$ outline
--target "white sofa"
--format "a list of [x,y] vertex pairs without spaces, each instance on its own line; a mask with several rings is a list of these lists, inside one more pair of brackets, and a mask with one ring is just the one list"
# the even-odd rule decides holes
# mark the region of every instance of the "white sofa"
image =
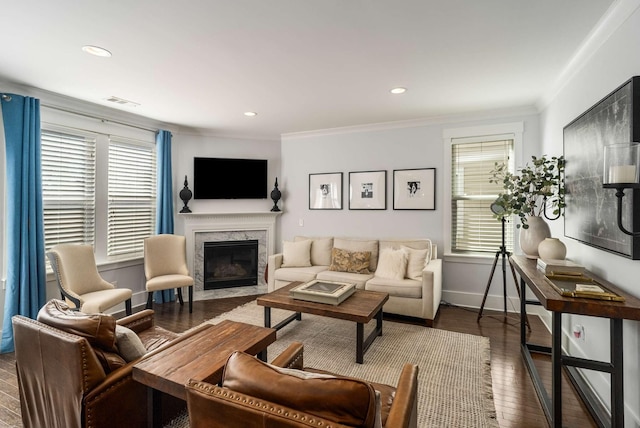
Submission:
[[[283,243],[283,252],[269,256],[267,278],[269,293],[294,281],[308,282],[315,279],[355,283],[358,289],[385,292],[389,294],[389,299],[382,310],[386,313],[396,314],[424,319],[427,325],[432,325],[437,313],[441,298],[442,270],[442,260],[437,258],[437,246],[427,239],[412,239],[380,240],[325,237],[312,237],[296,236],[293,241]],[[352,271],[344,271],[337,262],[341,255],[345,255],[344,251],[348,251],[347,257],[354,255],[365,258],[369,252],[368,268],[361,273],[354,273],[367,260],[359,260],[355,269],[347,268]],[[407,267],[402,267],[401,254],[405,254]]]

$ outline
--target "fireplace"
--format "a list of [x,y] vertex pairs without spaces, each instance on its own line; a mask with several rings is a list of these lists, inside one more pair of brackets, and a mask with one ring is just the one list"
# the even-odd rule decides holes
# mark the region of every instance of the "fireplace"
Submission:
[[204,243],[204,289],[207,290],[258,285],[258,240],[241,240],[239,241],[217,241]]

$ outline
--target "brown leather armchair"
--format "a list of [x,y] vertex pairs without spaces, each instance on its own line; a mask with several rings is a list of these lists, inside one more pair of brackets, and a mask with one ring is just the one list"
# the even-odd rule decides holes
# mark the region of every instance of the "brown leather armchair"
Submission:
[[[145,427],[147,423],[147,391],[145,386],[134,381],[131,372],[136,360],[127,363],[118,353],[115,336],[116,321],[112,316],[101,314],[86,314],[71,310],[62,300],[52,300],[41,309],[37,321],[21,316],[13,316],[12,321],[14,332],[16,365],[23,425],[28,428],[125,427]],[[177,334],[154,325],[153,311],[145,310],[118,320],[117,324],[127,327],[137,333],[146,349],[151,352],[177,337]],[[167,412],[177,412],[176,407],[185,403],[176,403],[167,396]]]
[[[239,352],[234,353],[228,360],[220,386],[201,381],[190,380],[186,387],[190,428],[207,428],[224,427],[228,428],[335,427],[374,427],[379,421],[381,426],[397,428],[417,427],[417,382],[418,366],[405,363],[396,387],[333,375],[327,372],[313,369],[305,369],[301,372],[303,365],[303,343],[294,342],[268,366],[256,358]],[[294,374],[286,369],[297,369]]]

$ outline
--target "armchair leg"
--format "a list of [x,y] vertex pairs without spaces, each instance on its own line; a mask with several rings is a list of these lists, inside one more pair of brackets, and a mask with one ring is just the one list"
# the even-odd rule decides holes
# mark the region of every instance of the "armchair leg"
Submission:
[[146,307],[146,309],[152,309],[153,296],[153,292],[148,292],[148,297]]
[[182,287],[178,287],[177,289],[177,293],[180,305],[184,305],[184,303],[182,293]]
[[132,314],[132,306],[131,299],[127,299],[125,302],[125,311],[127,316]]
[[193,294],[193,285],[190,285],[188,289],[189,307],[189,313],[192,313]]

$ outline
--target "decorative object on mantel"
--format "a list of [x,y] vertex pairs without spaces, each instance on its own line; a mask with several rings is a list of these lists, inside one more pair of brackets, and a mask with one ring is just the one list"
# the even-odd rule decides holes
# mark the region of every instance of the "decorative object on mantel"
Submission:
[[553,238],[549,237],[551,238],[546,238],[539,244],[538,248],[538,252],[540,259],[551,260],[565,260],[567,250],[565,244],[557,238]]
[[281,192],[278,188],[278,181],[276,176],[275,182],[274,189],[271,191],[270,196],[274,203],[274,206],[269,210],[273,212],[277,212],[281,211],[277,205],[277,204],[281,197]]
[[[538,245],[546,238],[551,238],[549,227],[543,218],[550,220],[558,219],[563,213],[565,206],[565,190],[563,183],[565,162],[563,156],[547,158],[544,154],[541,158],[532,155],[532,165],[526,164],[516,175],[510,172],[507,165],[496,163],[489,181],[493,183],[502,183],[505,193],[500,193],[495,203],[503,209],[500,213],[494,215],[500,219],[514,215],[518,215],[521,221],[520,246],[525,255],[529,258],[538,258]],[[549,204],[553,209],[553,217],[548,217],[547,208]]]
[[193,212],[188,208],[187,204],[192,197],[192,193],[188,186],[187,176],[185,174],[184,184],[184,188],[180,191],[179,196],[182,201],[183,201],[184,205],[180,212],[181,213],[189,213]]
[[[636,114],[640,106],[640,76],[633,76],[564,127],[564,155],[567,161],[565,181],[567,208],[565,214],[565,223],[564,234],[585,244],[611,252],[615,254],[635,260],[640,260],[640,235],[627,235],[619,226],[618,215],[622,224],[628,231],[640,232],[640,185],[628,186],[614,185],[614,181],[620,182],[627,168],[603,171],[605,146],[620,143],[638,141],[640,134],[640,115]],[[617,206],[616,190],[619,186],[629,190],[625,192],[624,204]],[[608,164],[613,167],[632,165],[628,163]]]

